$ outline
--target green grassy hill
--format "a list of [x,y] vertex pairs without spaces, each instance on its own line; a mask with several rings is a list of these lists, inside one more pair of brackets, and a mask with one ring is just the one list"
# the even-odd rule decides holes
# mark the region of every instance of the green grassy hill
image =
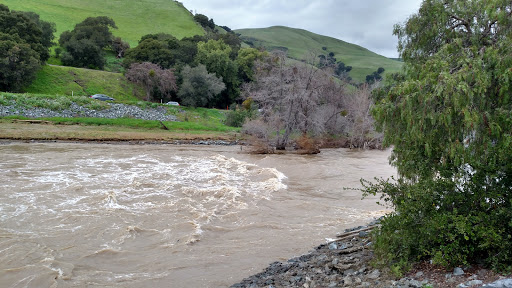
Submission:
[[[337,60],[353,67],[350,75],[354,80],[364,82],[366,75],[370,74],[375,71],[380,67],[385,68],[385,73],[396,72],[400,70],[402,63],[398,61],[390,59],[372,52],[365,48],[330,37],[319,35],[305,30],[279,26],[273,27],[258,29],[243,29],[235,30],[236,33],[240,33],[244,42],[255,47],[264,47],[268,50],[282,49],[288,51],[288,57],[299,60],[303,59],[306,55],[312,51],[316,55],[327,54],[333,51]],[[323,51],[322,47],[326,47],[328,49]]]
[[63,95],[81,95],[106,94],[113,97],[118,101],[127,102],[140,100],[133,94],[144,95],[140,88],[129,82],[122,74],[78,68],[54,66],[44,66],[38,73],[35,81],[29,86],[24,89],[25,92],[36,94]]
[[130,43],[131,47],[135,47],[142,35],[164,32],[168,33],[180,39],[184,37],[204,34],[204,30],[193,20],[193,16],[183,5],[176,1],[166,0],[72,0],[1,0],[2,4],[7,5],[11,10],[26,11],[32,11],[38,13],[43,20],[56,23],[57,30],[56,39],[64,31],[73,29],[75,25],[88,17],[103,16],[111,17],[119,28],[112,33]]

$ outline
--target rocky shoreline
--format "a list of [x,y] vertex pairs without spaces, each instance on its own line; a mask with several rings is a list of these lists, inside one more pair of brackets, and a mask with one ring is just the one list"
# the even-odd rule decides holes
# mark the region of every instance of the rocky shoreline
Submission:
[[110,107],[108,109],[100,110],[91,109],[72,103],[69,108],[58,111],[45,108],[35,107],[27,108],[18,106],[14,101],[8,105],[0,105],[0,117],[13,116],[13,115],[26,117],[29,118],[49,118],[53,117],[72,118],[80,117],[101,118],[115,119],[116,118],[129,118],[145,120],[170,121],[178,121],[177,117],[173,115],[168,115],[166,107],[160,106],[156,108],[147,108],[143,109],[137,106],[123,104],[109,103]]
[[305,288],[324,287],[366,287],[389,288],[393,287],[408,288],[416,288],[431,287],[435,288],[458,287],[512,288],[512,279],[496,274],[489,270],[478,267],[457,268],[450,272],[425,263],[417,267],[402,278],[396,279],[388,272],[384,272],[373,267],[371,263],[373,256],[369,231],[378,224],[373,223],[368,226],[363,226],[352,229],[348,229],[335,240],[319,246],[307,254],[289,260],[285,262],[275,262],[271,264],[263,271],[247,278],[231,286],[233,288],[251,288],[266,287],[270,288],[289,287],[301,287]]

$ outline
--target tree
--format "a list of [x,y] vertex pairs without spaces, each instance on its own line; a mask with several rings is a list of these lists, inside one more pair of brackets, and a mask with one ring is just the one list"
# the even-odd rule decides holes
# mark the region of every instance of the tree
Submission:
[[64,65],[79,67],[98,68],[102,69],[105,63],[104,53],[103,49],[111,45],[112,41],[112,34],[110,28],[117,29],[115,23],[111,18],[104,16],[100,16],[98,17],[90,17],[75,25],[75,28],[71,31],[64,31],[59,40],[59,44],[67,51],[62,54],[61,59]]
[[0,32],[0,91],[20,91],[22,87],[35,79],[36,74],[40,67],[40,59],[38,53],[32,49],[30,45],[21,40],[17,35],[10,35]]
[[343,88],[336,84],[328,74],[312,65],[313,61],[297,64],[290,64],[286,62],[286,53],[277,52],[257,63],[256,68],[255,81],[244,86],[243,95],[245,99],[252,98],[263,110],[263,121],[268,127],[267,131],[273,135],[273,139],[267,135],[268,139],[272,140],[276,149],[283,150],[288,146],[293,134],[298,134],[306,137],[319,135],[324,132],[325,124],[334,117],[323,111],[328,106],[335,102],[339,102],[343,93]]
[[366,76],[366,83],[368,84],[372,84],[374,83],[382,80],[382,76],[381,75],[385,70],[384,68],[380,67],[379,66],[378,70],[373,72],[373,73]]
[[46,40],[43,36],[43,32],[39,26],[33,21],[23,12],[9,11],[9,7],[2,5],[3,7],[0,12],[0,32],[12,35],[17,35],[16,38],[30,46],[32,50],[36,51],[41,62],[45,62],[49,57],[49,46],[46,46]]
[[55,37],[54,34],[56,31],[56,27],[55,23],[50,22],[41,20],[39,14],[32,12],[20,11],[17,13],[20,13],[28,18],[40,28],[42,33],[41,36],[41,43],[46,49],[45,53],[40,55],[42,61],[44,62],[49,59],[49,54],[48,49],[52,47],[55,43],[54,42]]
[[380,181],[375,184],[367,183],[365,192],[373,194],[383,192],[383,197],[395,210],[382,221],[382,227],[376,232],[375,249],[382,262],[402,268],[412,261],[429,258],[437,264],[451,267],[481,261],[497,270],[512,266],[512,131],[512,69],[512,5],[510,1],[490,0],[482,1],[442,0],[424,0],[418,13],[410,17],[406,24],[395,26],[394,34],[398,36],[399,42],[398,48],[405,67],[402,73],[390,76],[384,87],[375,94],[376,106],[374,113],[379,127],[385,134],[385,144],[394,146],[391,159],[400,176],[396,182]]
[[232,50],[231,47],[220,40],[210,40],[207,42],[199,42],[197,48],[198,48],[198,52],[196,56],[196,61],[201,64],[205,65],[207,69],[210,73],[215,73],[217,77],[222,78],[226,88],[222,94],[213,101],[217,107],[224,107],[234,102],[238,97],[240,92],[239,89],[240,81],[238,77],[238,67],[236,62],[229,57]]
[[218,78],[215,74],[209,73],[204,65],[201,64],[196,67],[192,68],[188,65],[184,67],[181,73],[183,82],[178,93],[182,103],[187,106],[200,107],[212,106],[214,97],[220,93],[225,89],[225,85],[222,81],[222,78]]
[[125,41],[122,40],[121,37],[116,37],[114,38],[113,38],[111,47],[114,52],[116,53],[116,57],[119,58],[123,58],[125,54],[125,53],[130,47],[129,43]]
[[335,67],[334,70],[334,74],[340,79],[346,79],[350,81],[349,78],[348,73],[352,70],[352,66],[346,66],[345,63],[342,62],[338,62]]
[[128,69],[132,63],[150,62],[158,65],[165,69],[173,67],[177,65],[192,64],[197,53],[197,42],[205,40],[201,37],[193,38],[185,38],[180,40],[169,34],[160,33],[158,34],[149,34],[142,37],[137,47],[129,50],[126,54],[123,64]]
[[215,24],[213,20],[214,19],[210,19],[206,16],[202,14],[197,14],[194,16],[194,20],[198,23],[204,28],[208,28],[212,30],[216,29],[215,28]]
[[245,81],[245,82],[249,82],[254,80],[254,66],[255,62],[263,59],[266,55],[266,53],[254,48],[244,48],[239,51],[236,61],[239,68],[239,77]]
[[[6,6],[0,3],[0,90],[5,91],[19,91],[33,80],[42,63],[49,58],[49,44],[51,47],[52,32],[51,28],[53,24],[43,21],[35,22],[30,18],[39,19],[38,14],[12,11]],[[43,31],[38,25],[46,27],[46,23],[50,29]]]
[[163,69],[156,64],[147,62],[142,63],[135,63],[130,66],[125,75],[128,80],[138,84],[142,85],[146,93],[146,101],[154,100],[157,92],[164,97],[168,97],[172,91],[176,91],[177,87],[176,82],[176,78],[172,69]]

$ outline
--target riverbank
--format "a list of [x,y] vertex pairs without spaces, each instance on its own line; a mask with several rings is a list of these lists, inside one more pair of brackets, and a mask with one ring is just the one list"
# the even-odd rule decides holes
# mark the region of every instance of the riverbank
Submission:
[[0,139],[8,140],[31,141],[55,141],[114,142],[131,142],[140,144],[145,143],[167,143],[171,142],[177,144],[190,144],[207,141],[212,144],[216,141],[223,143],[225,142],[234,143],[240,140],[240,134],[233,132],[201,131],[161,130],[113,126],[57,125],[50,122],[43,122],[23,121],[4,119],[0,119]]
[[512,288],[512,275],[504,276],[479,266],[474,266],[462,268],[455,268],[452,272],[428,263],[420,263],[403,277],[394,277],[390,271],[382,271],[372,266],[373,253],[371,247],[370,231],[378,224],[374,222],[369,225],[346,230],[335,239],[319,246],[307,254],[290,259],[285,262],[274,262],[261,272],[244,279],[240,282],[232,285],[231,288],[282,287],[302,287],[306,288],[321,287],[364,287],[387,288],[395,287],[406,288],[417,288],[430,287],[434,288],[471,287],[498,288]]
[[307,254],[290,259],[285,262],[274,262],[261,272],[245,279],[231,286],[231,288],[284,287],[302,287],[306,288],[321,287],[362,287],[389,288],[393,287],[408,288],[417,288],[430,287],[434,288],[471,287],[500,288],[512,288],[512,275],[504,276],[478,266],[459,268],[449,271],[428,263],[422,263],[413,268],[405,277],[398,278],[393,276],[389,271],[382,271],[372,266],[373,253],[371,248],[372,244],[369,231],[378,224],[374,222],[367,226],[362,226],[352,229],[347,229],[334,240],[319,246]]

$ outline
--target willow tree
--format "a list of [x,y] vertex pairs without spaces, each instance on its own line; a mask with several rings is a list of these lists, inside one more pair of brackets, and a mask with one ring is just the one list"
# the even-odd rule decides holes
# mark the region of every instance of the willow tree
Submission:
[[424,0],[417,14],[411,16],[405,24],[395,26],[394,33],[399,39],[398,51],[404,62],[404,71],[389,78],[385,87],[375,94],[376,106],[374,114],[380,128],[385,134],[385,144],[393,146],[391,161],[400,175],[396,182],[380,180],[377,184],[366,183],[366,193],[383,192],[382,196],[396,211],[385,218],[376,236],[376,251],[381,260],[401,268],[411,261],[429,258],[446,267],[483,261],[494,268],[512,268],[512,43],[512,2],[501,0]]

